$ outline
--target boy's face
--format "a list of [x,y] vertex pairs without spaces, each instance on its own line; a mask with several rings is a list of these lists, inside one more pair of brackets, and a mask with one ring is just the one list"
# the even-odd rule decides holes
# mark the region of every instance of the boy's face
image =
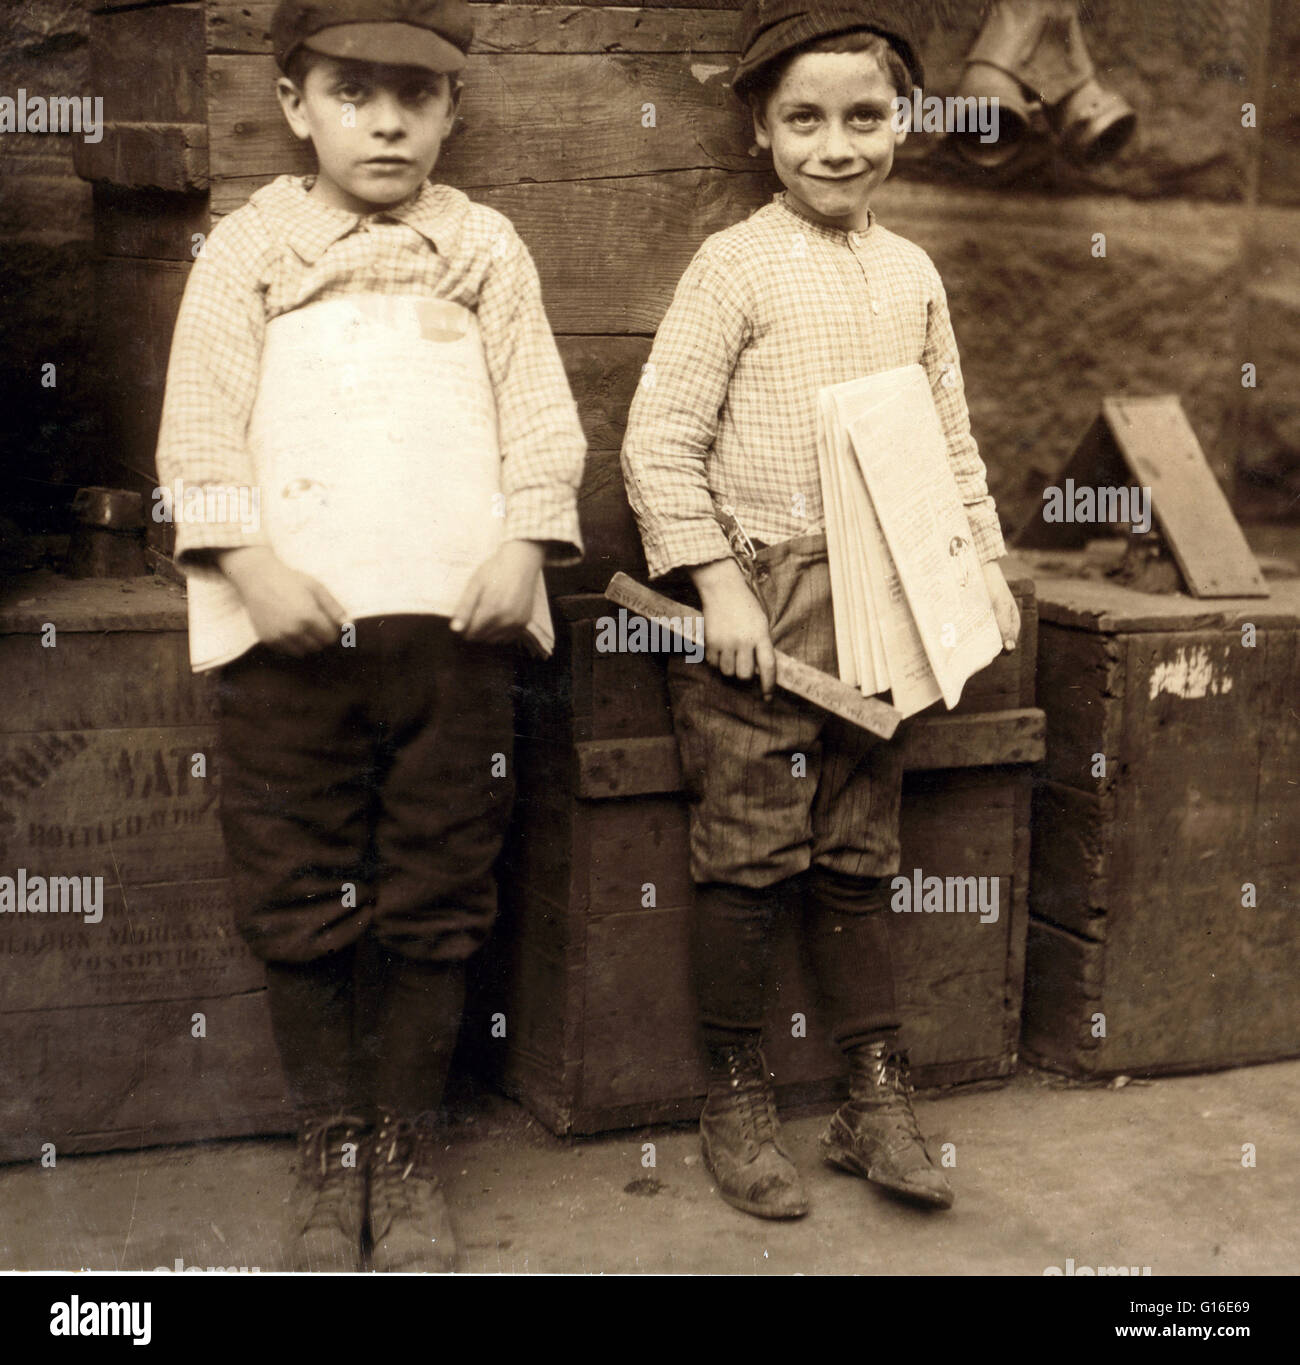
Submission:
[[416,192],[435,166],[442,144],[454,124],[459,92],[453,90],[450,77],[417,67],[384,65],[319,56],[312,64],[300,88],[285,76],[277,82],[277,92],[283,112],[297,138],[312,141],[320,169],[312,193],[330,205],[355,213],[372,212],[401,202]]
[[815,221],[847,231],[867,228],[869,203],[875,190],[889,176],[896,148],[904,142],[907,132],[894,129],[893,102],[898,92],[870,53],[801,53],[789,66],[763,109],[753,109],[757,145],[772,152],[775,171],[789,193]]

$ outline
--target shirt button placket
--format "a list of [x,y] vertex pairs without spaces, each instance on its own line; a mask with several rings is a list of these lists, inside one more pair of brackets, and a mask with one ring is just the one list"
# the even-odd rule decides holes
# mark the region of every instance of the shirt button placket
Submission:
[[860,269],[868,290],[870,307],[873,315],[880,315],[881,305],[873,290],[870,276],[864,258],[864,234],[856,231],[848,232],[848,242]]

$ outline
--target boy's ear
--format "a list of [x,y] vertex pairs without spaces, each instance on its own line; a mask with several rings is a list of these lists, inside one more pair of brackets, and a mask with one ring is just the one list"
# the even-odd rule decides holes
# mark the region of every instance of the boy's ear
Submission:
[[750,107],[753,123],[755,140],[758,147],[764,150],[771,150],[772,140],[766,114],[765,106],[757,102],[752,102]]
[[276,83],[276,94],[282,111],[294,135],[300,140],[307,141],[310,135],[304,111],[302,93],[297,85],[286,76],[280,76]]

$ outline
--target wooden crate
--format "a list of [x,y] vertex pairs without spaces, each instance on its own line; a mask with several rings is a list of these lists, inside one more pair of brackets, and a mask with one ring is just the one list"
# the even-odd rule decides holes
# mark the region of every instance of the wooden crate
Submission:
[[[477,1010],[506,1015],[506,1036],[492,1045],[499,1082],[555,1131],[579,1133],[692,1116],[704,1092],[688,977],[689,880],[686,809],[660,658],[597,652],[596,621],[614,609],[601,597],[581,595],[558,599],[558,656],[533,672],[522,697],[518,769],[521,795],[502,877],[503,915],[478,992]],[[1000,919],[986,925],[969,915],[912,915],[891,920],[917,1081],[932,1086],[1003,1076],[1015,1065],[1028,886],[1029,764],[1042,757],[1044,718],[1034,706],[1035,617],[1031,583],[1015,584],[1024,617],[1024,644],[974,678],[956,712],[918,719],[909,740],[902,826],[903,867],[941,876],[998,877]],[[839,1085],[843,1060],[830,1048],[794,935],[786,933],[778,952],[766,1048],[786,1099],[823,1097]],[[654,883],[654,906],[646,906],[645,884]],[[485,1019],[474,1032],[490,1036]]]
[[[0,671],[6,680],[7,704],[0,719],[0,875],[103,877],[103,915],[97,924],[75,914],[0,914],[0,1160],[37,1160],[48,1141],[62,1153],[288,1130],[283,1081],[270,1032],[261,968],[238,937],[217,816],[218,792],[212,687],[189,673],[182,593],[163,579],[77,581],[39,574],[15,584],[0,607]],[[205,1037],[194,1037],[194,1014],[205,1015]],[[198,754],[205,756],[206,777],[194,776]]]
[[1296,704],[1300,659],[1300,580],[1274,582],[1270,599],[1211,601],[1136,593],[1109,583],[1039,576],[1039,697],[1048,717],[1048,757],[1036,794],[1023,1047],[1034,1060],[1079,1075],[1168,1072],[1239,1064],[1300,1055],[1300,727]]

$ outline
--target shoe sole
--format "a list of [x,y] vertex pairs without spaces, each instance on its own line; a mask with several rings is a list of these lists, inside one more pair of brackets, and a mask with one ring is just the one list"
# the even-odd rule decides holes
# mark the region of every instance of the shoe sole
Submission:
[[792,1221],[806,1216],[810,1207],[806,1205],[796,1210],[773,1210],[766,1206],[757,1204],[726,1192],[719,1184],[718,1189],[719,1196],[730,1206],[754,1216],[775,1221]]
[[945,1196],[939,1193],[920,1190],[891,1183],[874,1176],[870,1172],[854,1154],[828,1138],[822,1137],[820,1144],[823,1158],[827,1164],[859,1177],[901,1198],[927,1207],[945,1209],[951,1208],[954,1200],[952,1195]]

